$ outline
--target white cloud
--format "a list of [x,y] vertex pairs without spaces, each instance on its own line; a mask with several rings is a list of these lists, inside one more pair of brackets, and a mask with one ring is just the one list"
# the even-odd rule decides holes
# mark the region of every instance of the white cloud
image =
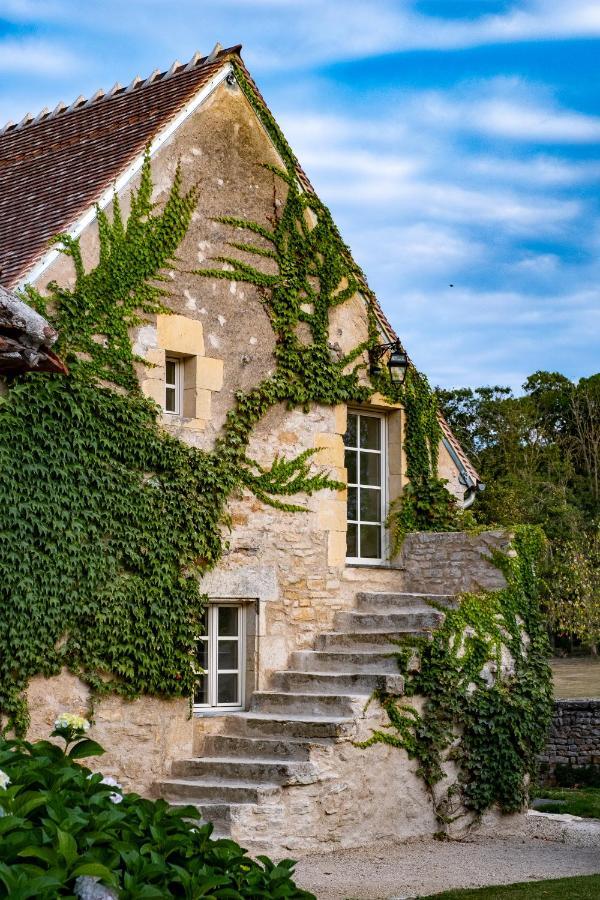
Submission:
[[[600,37],[600,7],[595,0],[521,0],[504,13],[467,18],[444,18],[419,14],[409,0],[344,0],[343,6],[335,1],[325,4],[320,0],[298,0],[282,4],[282,18],[289,22],[291,38],[282,40],[275,50],[264,56],[258,49],[261,45],[260,38],[252,62],[264,68],[319,63],[342,59],[357,59],[385,53],[419,50],[454,50],[493,44]],[[248,0],[229,0],[224,6],[241,8],[249,6]],[[257,5],[267,9],[271,16],[274,3],[263,2]]]
[[514,157],[474,157],[468,163],[469,169],[474,175],[505,182],[524,182],[530,185],[564,187],[587,181],[596,181],[600,176],[600,162],[578,162],[544,155],[521,159]]
[[0,72],[9,73],[21,73],[27,75],[33,74],[56,77],[72,73],[79,68],[79,62],[75,55],[61,47],[46,41],[32,38],[12,39],[0,41]]
[[[432,383],[447,386],[490,384],[501,383],[518,389],[529,374],[539,368],[558,369],[568,375],[582,375],[580,353],[593,351],[594,337],[600,326],[600,290],[590,288],[546,296],[533,296],[525,291],[500,291],[448,288],[435,293],[420,290],[406,291],[401,294],[401,308],[391,316],[392,323],[399,330],[416,364],[427,371]],[[523,361],[520,368],[515,367],[515,361]]]
[[[407,222],[418,222],[425,219],[439,223],[462,223],[470,226],[500,224],[508,233],[531,234],[556,234],[581,213],[581,203],[575,199],[564,199],[506,184],[495,184],[486,179],[468,177],[468,154],[449,140],[441,143],[431,120],[418,121],[423,114],[423,104],[414,97],[406,102],[401,123],[397,124],[386,113],[370,119],[336,116],[286,117],[284,129],[305,168],[325,198],[339,209],[359,206],[374,213],[392,215]],[[451,108],[451,98],[444,102]],[[394,152],[394,145],[403,148]]]
[[600,142],[600,117],[586,115],[575,111],[560,108],[546,90],[518,78],[496,78],[491,80],[472,83],[444,92],[435,91],[423,93],[413,98],[412,102],[424,120],[436,125],[470,133],[480,133],[498,138],[537,143],[551,143],[578,144]]
[[549,253],[537,253],[539,254],[528,253],[513,264],[514,272],[546,278],[554,275],[558,272],[561,262],[560,257],[555,254]]
[[257,71],[303,67],[343,60],[362,59],[387,53],[417,50],[453,50],[502,43],[600,37],[600,5],[594,0],[519,0],[504,13],[466,18],[437,17],[419,14],[411,0],[205,0],[201,3],[196,0],[132,0],[125,4],[111,0],[100,3],[83,3],[78,0],[0,0],[0,14],[10,21],[23,22],[58,19],[92,28],[154,38],[157,48],[190,43],[190,33],[209,34],[224,41],[244,40],[248,62]]

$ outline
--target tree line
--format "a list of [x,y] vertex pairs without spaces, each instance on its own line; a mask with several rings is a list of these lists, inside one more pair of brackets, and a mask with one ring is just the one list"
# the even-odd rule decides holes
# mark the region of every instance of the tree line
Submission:
[[538,524],[543,527],[550,544],[544,579],[544,601],[555,646],[571,648],[581,646],[597,653],[600,642],[600,373],[574,382],[560,373],[538,371],[527,378],[518,396],[510,388],[499,386],[448,390],[437,388],[437,395],[441,408],[459,440],[477,467],[486,487],[472,510],[476,523],[488,525]]

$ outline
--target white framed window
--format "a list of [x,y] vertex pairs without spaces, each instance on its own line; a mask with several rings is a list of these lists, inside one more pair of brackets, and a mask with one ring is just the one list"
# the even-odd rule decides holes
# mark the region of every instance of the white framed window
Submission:
[[245,656],[246,649],[244,608],[241,604],[231,603],[210,603],[205,609],[203,615],[203,633],[196,641],[196,657],[199,670],[204,670],[199,678],[194,697],[194,709],[199,712],[214,709],[242,709],[244,704]]
[[165,412],[176,415],[181,415],[183,407],[183,360],[172,357],[167,357],[165,365],[165,399],[164,406]]
[[345,464],[348,475],[347,528],[347,559],[351,562],[374,564],[383,562],[385,554],[385,524],[387,502],[386,421],[384,415],[349,410],[347,430],[344,436],[345,452]]

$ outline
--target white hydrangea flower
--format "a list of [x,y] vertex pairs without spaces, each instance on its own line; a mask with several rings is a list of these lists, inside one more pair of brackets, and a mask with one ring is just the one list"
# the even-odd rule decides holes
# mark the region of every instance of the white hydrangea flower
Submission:
[[99,883],[99,879],[94,876],[79,876],[75,882],[75,892],[79,900],[117,900],[118,895],[112,890]]
[[90,722],[83,717],[72,713],[64,712],[59,715],[54,724],[54,729],[70,729],[74,731],[80,731],[87,732],[90,727]]
[[5,790],[11,782],[9,776],[2,770],[0,770],[0,789]]
[[[110,776],[103,776],[100,782],[102,784],[118,788],[121,792],[123,790],[122,786],[114,777]],[[112,792],[109,796],[109,798],[113,803],[117,804],[122,802],[123,798],[122,794],[116,792]],[[88,776],[88,780],[93,777],[93,773]]]
[[[107,785],[115,787],[122,791],[122,786],[114,777],[110,776],[106,776],[102,778],[101,783]],[[123,799],[122,794],[116,792],[112,792],[109,797],[112,802],[116,804],[120,803]]]

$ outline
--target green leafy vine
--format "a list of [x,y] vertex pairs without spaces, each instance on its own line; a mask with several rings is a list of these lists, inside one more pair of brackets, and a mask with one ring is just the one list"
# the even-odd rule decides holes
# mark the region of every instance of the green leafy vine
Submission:
[[[503,812],[518,811],[526,802],[528,780],[536,770],[536,758],[543,748],[552,712],[552,696],[546,627],[538,603],[539,569],[547,545],[542,530],[534,526],[519,526],[515,531],[511,550],[507,555],[497,554],[494,561],[504,573],[507,584],[501,591],[462,595],[456,608],[439,608],[446,614],[442,626],[429,637],[409,637],[400,645],[396,660],[405,678],[405,697],[423,697],[422,710],[381,692],[376,696],[389,716],[389,727],[376,731],[361,747],[383,742],[403,749],[418,762],[418,771],[432,795],[437,816],[442,826],[449,826],[468,811],[478,816],[496,803]],[[447,764],[454,764],[457,773],[453,778]]]

